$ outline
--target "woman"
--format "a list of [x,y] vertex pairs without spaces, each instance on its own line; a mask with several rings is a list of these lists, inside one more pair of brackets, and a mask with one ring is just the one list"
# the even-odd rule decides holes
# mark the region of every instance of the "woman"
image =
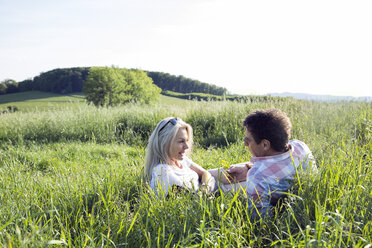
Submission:
[[150,187],[155,191],[157,195],[163,194],[167,195],[171,187],[181,187],[189,190],[193,192],[202,187],[208,192],[214,191],[215,185],[215,179],[204,169],[185,156],[190,152],[193,140],[192,127],[179,118],[168,117],[160,121],[151,135],[148,142],[144,172],[145,179],[150,183]]

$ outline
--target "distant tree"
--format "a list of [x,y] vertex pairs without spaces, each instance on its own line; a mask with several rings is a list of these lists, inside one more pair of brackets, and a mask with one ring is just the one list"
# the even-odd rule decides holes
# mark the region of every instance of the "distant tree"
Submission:
[[2,94],[6,94],[7,92],[7,86],[4,82],[0,82],[0,96]]
[[5,83],[7,86],[7,93],[14,93],[19,92],[19,86],[18,82],[15,82],[17,81],[11,79],[7,79],[6,81],[5,79]]
[[152,79],[147,76],[146,73],[140,70],[131,70],[112,67],[92,67],[89,72],[88,76],[83,86],[83,90],[86,94],[87,101],[92,103],[97,106],[112,106],[120,104],[124,104],[130,102],[139,102],[148,103],[153,100],[154,100],[160,96],[161,89],[152,83]]
[[0,94],[15,93],[19,91],[18,84],[19,83],[14,80],[10,79],[4,79],[0,84]]
[[91,67],[90,71],[86,80],[83,85],[83,92],[86,93],[86,97],[87,101],[92,103],[97,106],[101,106],[110,105],[112,100],[112,83],[115,79],[113,74],[110,68],[104,67]]

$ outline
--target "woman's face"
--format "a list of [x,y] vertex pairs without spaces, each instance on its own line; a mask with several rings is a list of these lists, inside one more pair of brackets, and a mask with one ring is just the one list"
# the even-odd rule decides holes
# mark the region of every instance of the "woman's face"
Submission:
[[188,135],[186,128],[180,128],[177,133],[175,138],[173,141],[170,145],[169,152],[169,156],[171,160],[183,160],[184,156],[186,151],[189,147],[187,143],[189,138]]

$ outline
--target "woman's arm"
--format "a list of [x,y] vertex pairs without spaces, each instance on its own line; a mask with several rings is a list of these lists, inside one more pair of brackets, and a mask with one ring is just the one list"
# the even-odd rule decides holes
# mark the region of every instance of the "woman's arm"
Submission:
[[215,183],[214,177],[206,170],[199,165],[193,162],[192,164],[191,162],[190,169],[191,169],[197,173],[202,184],[206,185],[209,191],[211,191],[214,189]]
[[224,184],[229,184],[234,183],[234,180],[230,175],[224,168],[220,167],[221,168],[216,168],[208,170],[208,171],[215,179]]
[[191,169],[197,173],[202,183],[206,183],[205,178],[206,180],[206,177],[207,171],[199,165],[195,163],[191,163],[190,168]]

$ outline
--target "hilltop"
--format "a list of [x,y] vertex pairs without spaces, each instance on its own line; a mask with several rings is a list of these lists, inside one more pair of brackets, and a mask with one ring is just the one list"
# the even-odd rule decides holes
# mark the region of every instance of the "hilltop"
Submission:
[[[77,67],[73,68],[60,68],[41,73],[33,78],[18,82],[8,79],[0,83],[0,95],[4,94],[21,92],[33,90],[56,93],[63,94],[77,93],[82,92],[83,84],[89,73],[90,67]],[[197,80],[185,77],[181,75],[177,76],[162,72],[145,71],[149,77],[154,81],[152,82],[164,91],[168,90],[170,91],[182,93],[200,93],[216,95],[225,95],[228,93],[226,88],[220,87],[213,84],[204,83]]]

